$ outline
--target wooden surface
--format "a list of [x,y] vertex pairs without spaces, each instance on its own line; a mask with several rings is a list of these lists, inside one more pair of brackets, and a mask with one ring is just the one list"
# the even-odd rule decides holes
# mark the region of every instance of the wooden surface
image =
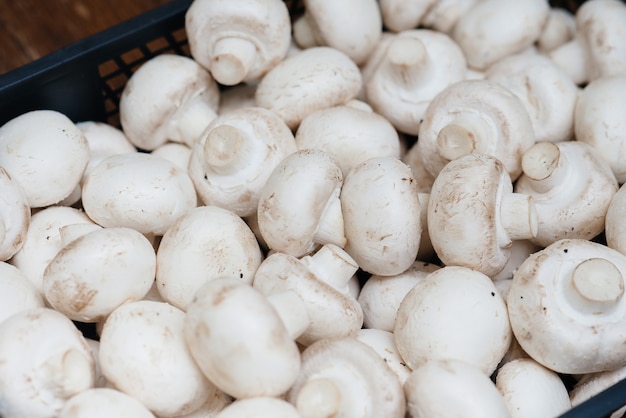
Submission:
[[0,74],[25,64],[81,39],[164,4],[170,0],[0,0]]

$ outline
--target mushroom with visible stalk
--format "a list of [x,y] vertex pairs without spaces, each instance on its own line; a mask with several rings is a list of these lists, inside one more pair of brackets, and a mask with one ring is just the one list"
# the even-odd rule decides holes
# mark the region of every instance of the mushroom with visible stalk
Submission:
[[376,112],[386,117],[399,131],[414,135],[419,133],[420,125],[430,101],[439,93],[450,85],[465,79],[467,68],[466,60],[460,48],[448,35],[425,29],[403,31],[395,35],[387,44],[385,53],[365,84],[365,96]]
[[293,36],[296,44],[302,48],[309,48],[315,46],[328,46],[336,49],[346,54],[358,65],[363,64],[375,47],[382,33],[382,17],[378,2],[374,0],[356,0],[336,2],[332,0],[305,0],[305,13],[294,21],[293,28]]
[[574,111],[578,97],[579,89],[565,72],[544,55],[536,53],[522,53],[503,58],[488,69],[485,74],[485,79],[500,84],[512,92],[521,100],[531,119],[536,142],[554,142],[572,140],[574,132]]
[[88,144],[81,130],[64,114],[51,110],[34,110],[17,116],[0,127],[0,164],[21,187],[31,208],[40,208],[56,204],[70,195],[77,187],[89,160],[89,149]]
[[303,325],[302,333],[295,337],[298,343],[307,346],[320,339],[353,335],[363,326],[363,313],[357,300],[350,292],[350,281],[356,272],[358,267],[352,258],[340,248],[331,244],[322,246],[314,255],[305,256],[300,259],[278,252],[272,253],[261,263],[254,277],[253,286],[265,295],[270,296],[287,292],[294,292],[298,297],[291,300],[292,309],[297,312],[303,309],[308,319]]
[[302,368],[295,382],[286,395],[286,399],[294,405],[303,418],[327,418],[343,416],[357,418],[375,417],[400,418],[405,416],[405,398],[398,377],[385,363],[383,359],[370,347],[352,337],[321,339],[306,348],[302,354]]
[[327,47],[312,47],[287,57],[266,74],[258,84],[255,97],[258,106],[271,110],[284,120],[291,129],[295,130],[303,119],[309,114],[322,109],[343,104],[357,97],[362,86],[362,80],[360,71],[356,64],[345,54],[333,48]]
[[576,104],[574,121],[575,139],[588,144],[600,154],[608,164],[620,184],[626,183],[626,128],[623,123],[622,115],[626,112],[626,74],[622,75],[598,78],[585,86],[580,93]]
[[250,284],[258,267],[264,258],[253,233],[243,220],[231,211],[214,206],[201,206],[180,217],[162,237],[156,256],[156,284],[159,293],[164,300],[184,311],[189,307],[197,290],[205,283],[225,275],[237,277],[243,282]]
[[496,377],[496,386],[502,395],[512,418],[530,418],[554,416],[559,416],[571,408],[571,404],[567,389],[559,375],[553,371],[546,368],[530,358],[511,360],[497,370]]
[[321,149],[305,149],[296,152],[283,159],[276,167],[261,190],[257,212],[258,227],[267,245],[270,249],[298,257],[311,253],[320,245],[331,243],[343,247],[346,242],[344,231],[344,223],[341,209],[340,194],[343,178],[341,170],[333,158]]
[[0,415],[7,418],[17,417],[44,418],[55,418],[67,400],[78,393],[93,387],[94,381],[94,362],[89,347],[84,338],[69,318],[58,312],[51,309],[41,307],[19,312],[0,323]]
[[208,72],[192,59],[184,56],[171,54],[161,54],[150,59],[134,72],[125,85],[120,98],[119,109],[121,127],[129,141],[138,148],[150,151],[165,143],[169,140],[193,145],[201,133],[216,116],[219,100],[219,92],[217,84]]
[[26,194],[20,184],[2,167],[0,167],[0,189],[3,193],[0,197],[0,261],[4,261],[8,260],[12,257],[22,248],[27,235],[31,217],[31,211]]
[[320,110],[310,114],[302,120],[296,132],[295,137],[296,146],[300,149],[314,148],[324,150],[334,159],[341,169],[344,177],[351,168],[369,158],[387,156],[400,158],[400,140],[397,132],[391,123],[381,115],[372,111],[369,107],[365,109],[359,107],[363,102],[353,101],[347,104]]
[[44,300],[41,293],[18,268],[6,262],[0,262],[0,323],[11,316],[25,310],[41,307],[44,307]]
[[340,195],[346,241],[345,250],[356,262],[360,268],[369,273],[388,276],[398,274],[410,267],[417,257],[422,232],[421,217],[421,205],[410,168],[396,157],[375,157],[367,160],[352,168],[344,180]]
[[250,418],[264,418],[268,417],[277,418],[303,418],[298,412],[293,405],[279,398],[271,397],[255,397],[251,398],[241,399],[235,401],[214,416],[214,418],[239,418],[243,417]]
[[548,0],[529,0],[521,2],[514,0],[484,0],[475,3],[465,14],[458,19],[451,33],[453,38],[463,51],[471,68],[478,70],[484,70],[497,61],[507,56],[521,52],[534,44],[539,38],[549,14],[550,6]]
[[91,388],[83,391],[75,395],[68,400],[56,418],[107,418],[111,417],[126,418],[155,418],[154,414],[135,398],[117,390],[110,388]]
[[49,305],[73,320],[87,323],[96,322],[104,319],[121,304],[144,298],[154,282],[156,267],[156,256],[151,242],[143,235],[134,229],[118,227],[96,229],[72,241],[58,252],[45,269],[43,276],[43,292]]
[[542,365],[558,373],[577,374],[599,372],[626,366],[626,356],[622,348],[626,333],[622,325],[626,310],[626,300],[624,296],[624,276],[626,272],[626,256],[604,245],[583,239],[562,239],[530,256],[515,273],[507,299],[507,304],[511,325],[516,338],[525,352]]
[[569,10],[562,8],[551,7],[548,16],[547,20],[539,37],[536,42],[538,51],[546,54],[572,40],[576,31],[576,26],[575,15]]
[[523,174],[517,179],[514,192],[531,196],[535,204],[538,223],[536,236],[528,238],[534,243],[544,248],[561,239],[568,238],[593,239],[605,230],[605,217],[612,199],[618,189],[618,183],[610,168],[602,158],[588,144],[577,141],[566,141],[555,143],[545,142],[536,144],[524,153],[522,160]]
[[408,367],[414,370],[430,360],[459,360],[474,365],[487,376],[493,373],[509,347],[513,335],[510,326],[505,302],[498,292],[490,278],[479,272],[465,267],[447,266],[431,273],[415,285],[407,294],[401,303],[397,313],[393,331],[397,348]]
[[106,158],[92,170],[83,184],[82,202],[86,214],[102,227],[126,227],[135,229],[144,234],[162,235],[179,217],[197,206],[197,195],[192,181],[187,172],[172,162],[155,155],[137,152],[110,156]]
[[506,88],[496,83],[485,80],[465,80],[451,85],[436,96],[429,104],[419,131],[419,140],[415,145],[426,170],[436,177],[443,167],[449,162],[466,154],[479,153],[492,155],[502,162],[513,181],[521,174],[521,155],[536,142],[531,119],[524,105],[519,98]]
[[441,268],[437,265],[421,261],[415,261],[412,266],[397,275],[389,276],[372,275],[367,280],[362,287],[358,299],[363,311],[364,325],[366,328],[382,330],[392,332],[393,330],[397,311],[402,301],[408,292],[420,281],[430,273]]
[[184,334],[185,313],[167,303],[142,300],[124,303],[112,312],[105,321],[101,332],[99,357],[102,373],[114,387],[138,400],[155,414],[161,416],[174,416],[191,412],[200,407],[217,389],[203,374],[195,362],[187,345]]
[[397,349],[392,332],[378,329],[360,329],[355,336],[357,340],[366,344],[382,357],[387,365],[397,376],[402,386],[410,374],[411,370],[404,362]]
[[194,0],[185,15],[185,28],[190,48],[191,55],[199,64],[208,69],[217,82],[224,85],[235,85],[241,82],[248,82],[260,79],[286,56],[291,40],[291,26],[289,12],[284,2],[279,0],[246,0],[238,2],[232,2],[228,0]]
[[[286,392],[296,379],[300,370],[300,352],[292,336],[302,327],[289,327],[281,320],[295,314],[288,311],[281,315],[271,302],[259,291],[238,279],[225,277],[208,282],[199,289],[186,314],[184,328],[186,344],[203,374],[222,391],[237,399],[264,396],[278,396]],[[306,314],[301,320],[306,321]],[[296,297],[292,294],[286,298]]]
[[550,51],[548,55],[554,62],[567,72],[576,84],[583,84],[595,80],[596,78],[619,75],[626,73],[626,46],[623,41],[626,36],[626,6],[622,0],[595,0],[584,2],[577,8],[575,18],[575,31],[573,39]]
[[189,166],[189,174],[203,203],[222,207],[244,217],[256,212],[261,190],[274,169],[283,159],[297,150],[293,134],[280,117],[268,110],[258,107],[249,107],[230,111],[219,116],[206,128],[193,148]]
[[489,276],[497,274],[507,265],[511,251],[510,246],[513,241],[534,238],[538,233],[538,217],[533,198],[526,194],[514,193],[511,179],[504,166],[497,158],[486,154],[468,154],[452,161],[443,168],[436,179],[430,194],[427,219],[432,245],[441,261],[447,265],[458,265],[474,269]]
[[404,389],[407,400],[407,410],[412,418],[426,418],[438,416],[461,416],[467,418],[501,418],[510,416],[504,400],[493,382],[477,367],[459,360],[430,360],[412,372],[404,385]]

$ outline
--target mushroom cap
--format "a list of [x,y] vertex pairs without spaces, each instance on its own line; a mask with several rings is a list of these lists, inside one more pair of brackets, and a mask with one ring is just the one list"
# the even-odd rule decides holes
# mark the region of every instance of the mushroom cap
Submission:
[[396,347],[393,333],[390,331],[362,328],[355,336],[356,339],[364,343],[376,351],[390,368],[398,377],[402,386],[412,370],[405,364]]
[[21,114],[0,127],[0,164],[21,186],[31,208],[38,208],[56,204],[69,196],[79,183],[89,160],[89,150],[87,142],[81,130],[64,114],[51,110],[36,110]]
[[4,261],[8,260],[12,257],[20,250],[24,243],[30,223],[31,215],[31,211],[26,194],[20,184],[2,167],[0,167],[0,189],[2,192],[0,199],[0,261]]
[[496,377],[496,386],[502,395],[512,416],[523,418],[558,416],[572,408],[567,388],[557,373],[546,368],[530,358],[520,358],[508,362],[498,369]]
[[323,338],[340,337],[353,335],[363,326],[363,314],[360,306],[356,299],[334,287],[319,277],[306,265],[296,258],[279,252],[270,255],[261,263],[254,277],[253,286],[266,296],[292,290],[300,297],[309,317],[310,323],[308,327],[298,338],[299,343],[307,346]]
[[67,401],[57,416],[59,418],[104,418],[115,417],[122,418],[126,417],[131,418],[155,418],[155,415],[140,402],[136,399],[120,391],[110,388],[91,388],[83,391],[75,395]]
[[185,105],[195,98],[204,104],[204,109],[196,116],[202,120],[203,128],[214,118],[219,102],[219,90],[216,82],[206,70],[191,58],[172,54],[162,54],[149,59],[134,72],[125,85],[120,98],[119,109],[121,127],[129,141],[135,146],[144,150],[152,150],[169,140],[187,141],[178,134],[177,118],[181,116],[178,112],[185,110]]
[[240,399],[235,401],[215,415],[215,418],[239,418],[243,417],[250,418],[264,418],[268,417],[277,418],[302,418],[293,405],[279,398],[269,397],[253,397],[255,398]]
[[302,367],[297,379],[287,394],[286,399],[295,406],[304,417],[309,407],[314,408],[327,401],[323,393],[308,385],[320,379],[333,382],[333,392],[338,395],[336,416],[342,416],[358,418],[375,417],[401,418],[405,416],[405,398],[398,377],[372,348],[352,337],[322,339],[307,347],[302,353]]
[[184,312],[166,303],[142,300],[124,303],[108,316],[101,331],[99,360],[102,372],[106,378],[114,387],[138,400],[157,415],[168,416],[182,415],[198,408],[209,398],[216,389],[204,376],[195,362],[187,346],[183,329],[186,316]]
[[451,143],[442,142],[441,131],[452,126],[459,126],[469,130],[461,140],[471,145],[470,150],[458,149],[457,153],[477,152],[493,155],[503,163],[512,179],[516,179],[521,173],[521,155],[536,142],[531,120],[521,100],[510,91],[497,83],[486,80],[466,80],[452,84],[437,95],[429,104],[419,131],[419,140],[416,145],[425,167],[435,177],[450,160],[446,154],[441,151],[442,147],[455,149],[454,137]]
[[276,167],[261,190],[257,213],[257,220],[260,231],[266,243],[270,249],[298,257],[313,251],[317,245],[317,234],[321,232],[323,223],[328,216],[332,217],[330,226],[331,242],[336,241],[336,245],[343,246],[345,242],[343,221],[339,205],[339,196],[343,178],[341,170],[336,163],[325,151],[318,149],[305,149],[296,152],[283,159]]
[[[421,20],[421,26],[435,30],[440,32],[449,33],[452,31],[458,20],[470,10],[470,9],[481,0],[437,0],[428,10]],[[426,0],[425,1],[430,2],[430,0]]]
[[315,148],[324,150],[334,159],[341,169],[345,177],[351,168],[370,158],[386,156],[400,158],[400,140],[397,132],[391,123],[384,117],[377,113],[357,108],[347,105],[342,105],[320,110],[310,114],[302,120],[295,134],[295,139],[298,149]]
[[321,109],[343,104],[357,97],[362,85],[362,78],[358,67],[347,55],[333,48],[327,47],[311,47],[296,53],[286,58],[268,72],[258,84],[255,98],[258,106],[271,110],[280,116],[293,131],[308,114]]
[[441,360],[454,359],[467,362],[479,368],[487,377],[494,371],[510,345],[512,334],[507,314],[506,305],[490,278],[479,272],[465,267],[448,266],[431,273],[412,288],[405,297],[399,307],[393,331],[397,348],[407,365],[414,370],[428,360]]
[[603,372],[585,374],[579,379],[569,393],[572,407],[574,407],[586,401],[596,395],[626,378],[626,366],[617,369]]
[[0,262],[0,323],[11,316],[19,312],[30,309],[40,307],[44,307],[44,300],[40,292],[18,268],[6,262]]
[[129,227],[145,234],[162,235],[178,218],[197,205],[196,191],[187,172],[168,160],[151,154],[137,152],[110,156],[105,159],[93,169],[84,182],[82,201],[84,209],[88,216],[103,227]]
[[189,165],[189,174],[204,205],[216,205],[230,210],[241,216],[248,216],[257,210],[259,198],[262,188],[279,162],[297,150],[293,134],[280,117],[268,110],[258,107],[249,107],[229,111],[213,120],[194,146]]
[[398,274],[409,268],[416,258],[419,246],[422,229],[420,214],[420,203],[410,168],[396,157],[375,157],[367,160],[352,168],[344,180],[341,192],[341,201],[346,241],[345,249],[355,260],[361,269],[373,274],[384,275],[393,275]]
[[404,388],[407,400],[407,410],[412,418],[425,418],[439,416],[460,416],[468,418],[499,418],[509,416],[509,412],[503,399],[493,382],[476,366],[457,360],[431,360],[414,370],[405,383]]
[[83,133],[86,140],[90,151],[90,158],[83,174],[83,180],[90,171],[101,161],[105,158],[112,155],[119,154],[128,153],[137,151],[136,147],[130,142],[123,131],[113,126],[106,123],[95,121],[85,121],[75,124]]
[[261,396],[278,396],[286,392],[294,382],[300,370],[300,353],[296,344],[290,337],[278,314],[262,293],[238,279],[230,278],[222,278],[208,282],[199,289],[194,300],[188,308],[185,320],[185,336],[189,349],[198,365],[205,375],[221,390],[237,399]]
[[484,0],[478,2],[463,15],[459,18],[452,32],[452,36],[464,52],[470,67],[479,70],[484,70],[497,61],[505,56],[521,52],[532,45],[540,36],[549,14],[550,6],[548,0],[530,0],[521,2],[513,0]]
[[97,322],[105,318],[120,305],[129,301],[140,300],[147,294],[154,281],[156,266],[156,256],[151,242],[143,235],[134,229],[113,227],[98,229],[74,240],[59,251],[46,267],[43,277],[43,292],[50,306],[74,320],[84,322]]
[[416,28],[420,23],[423,17],[427,14],[429,10],[436,5],[437,0],[381,0],[379,1],[382,18],[386,29],[395,32],[399,32]]
[[263,259],[263,255],[253,233],[244,221],[231,211],[214,206],[200,206],[181,216],[163,236],[160,242],[156,257],[157,267],[156,282],[159,293],[167,302],[185,311],[191,303],[197,290],[205,283],[224,275],[239,277],[242,282],[252,283],[255,272]]
[[17,313],[0,323],[0,414],[4,417],[25,417],[40,418],[56,416],[68,398],[93,386],[94,382],[94,362],[88,345],[80,332],[69,318],[58,312],[49,308],[39,307]]
[[507,299],[507,303],[511,325],[516,338],[526,353],[535,360],[546,367],[559,373],[581,374],[615,369],[626,365],[626,356],[621,348],[626,336],[626,332],[622,326],[626,313],[626,298],[622,297],[624,288],[623,278],[626,272],[626,257],[616,251],[595,242],[579,239],[562,239],[530,256],[519,268],[514,276]]
[[[218,53],[216,46],[223,39],[235,38],[244,41],[253,47],[254,54],[245,74],[239,81],[232,83],[223,81],[217,73],[215,76],[218,82],[226,84],[236,84],[240,81],[247,82],[259,79],[269,70],[278,64],[286,56],[291,40],[291,26],[289,12],[284,2],[279,0],[246,0],[235,2],[227,0],[195,0],[186,12],[185,21],[185,27],[192,57],[205,68],[210,70]],[[227,51],[236,55],[236,50]]]
[[163,158],[172,162],[184,170],[188,170],[192,152],[192,148],[185,144],[176,142],[167,142],[150,152],[152,153],[150,154]]

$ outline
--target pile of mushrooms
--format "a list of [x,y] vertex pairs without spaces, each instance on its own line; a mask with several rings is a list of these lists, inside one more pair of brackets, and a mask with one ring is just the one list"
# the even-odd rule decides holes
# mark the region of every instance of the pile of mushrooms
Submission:
[[304,0],[304,13],[295,17],[281,0],[194,0],[185,17],[191,56],[168,54],[149,59],[130,77],[121,96],[119,128],[96,121],[74,121],[54,110],[32,110],[0,126],[0,418],[78,418],[100,416],[178,418],[278,417],[301,418],[543,417],[562,414],[621,379],[626,369],[626,164],[626,4],[616,0],[590,0],[574,12],[552,7],[547,0],[350,0]]

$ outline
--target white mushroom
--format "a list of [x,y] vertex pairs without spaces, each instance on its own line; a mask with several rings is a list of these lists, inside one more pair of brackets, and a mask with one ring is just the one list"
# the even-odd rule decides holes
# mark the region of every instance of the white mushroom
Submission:
[[[585,374],[575,383],[574,387],[570,390],[569,395],[572,407],[576,407],[588,401],[593,397],[599,394],[609,388],[622,381],[626,378],[626,366],[617,369],[603,372]],[[626,411],[626,406],[623,407],[611,414],[610,418],[620,418]]]
[[[476,4],[482,0],[437,0],[427,11],[421,20],[420,25],[427,28],[433,29],[440,32],[451,33],[459,19],[463,16]],[[417,0],[421,1],[425,0]]]
[[237,400],[216,414],[214,418],[265,418],[269,417],[276,418],[303,418],[298,412],[293,405],[279,398],[269,397],[255,397],[253,398],[241,399]]
[[242,282],[252,283],[255,272],[263,259],[261,251],[253,233],[243,220],[231,211],[214,206],[201,206],[180,217],[163,236],[158,247],[156,259],[157,264],[156,281],[158,291],[165,301],[185,311],[191,303],[197,290],[205,283],[225,275],[239,278]]
[[220,412],[233,402],[233,399],[220,390],[216,390],[202,406],[190,413],[173,417],[171,418],[215,418],[216,414]]
[[99,359],[102,373],[114,387],[138,400],[157,415],[168,416],[182,415],[198,408],[209,398],[216,389],[204,376],[195,362],[186,343],[183,329],[185,318],[184,312],[166,303],[150,301],[134,301],[122,304],[107,317],[101,333]]
[[155,415],[140,402],[136,399],[120,391],[110,388],[92,388],[78,393],[68,400],[56,418],[108,418],[112,417],[123,418],[155,418]]
[[345,249],[355,260],[361,269],[373,274],[386,275],[399,274],[411,266],[417,257],[422,231],[420,212],[421,206],[410,168],[396,157],[375,157],[362,162],[350,170],[343,183],[340,197],[343,216],[346,241]]
[[490,278],[479,272],[465,267],[448,266],[431,273],[415,285],[407,294],[401,303],[397,313],[393,331],[398,351],[408,366],[414,370],[428,360],[442,360],[455,359],[470,363],[489,375],[494,371],[509,347],[512,336],[505,303]]
[[383,359],[369,346],[351,337],[336,339],[323,339],[306,348],[302,354],[302,368],[295,382],[287,394],[287,400],[295,405],[302,418],[320,418],[343,417],[363,418],[372,417],[401,418],[405,416],[405,399],[398,377],[385,363]]
[[435,0],[379,0],[382,18],[386,29],[395,32],[399,32],[416,28],[420,23],[422,19],[428,12],[432,8],[439,2]]
[[24,243],[30,223],[31,215],[31,211],[26,194],[21,186],[4,168],[0,167],[0,190],[2,191],[0,195],[0,261],[4,261],[8,260],[20,250]]
[[87,142],[81,130],[64,114],[51,110],[36,110],[21,114],[0,127],[0,165],[20,184],[31,208],[40,208],[58,203],[71,194],[79,184],[89,159],[89,150]]
[[176,142],[166,142],[166,143],[154,149],[151,154],[170,161],[172,162],[183,170],[188,170],[190,159],[191,159],[192,149],[185,144]]
[[537,40],[536,44],[539,51],[545,54],[572,40],[576,30],[576,24],[574,12],[563,8],[551,7],[547,19],[540,36]]
[[520,267],[514,276],[507,300],[508,311],[513,331],[522,348],[535,360],[546,367],[559,373],[581,374],[615,369],[626,365],[626,356],[622,348],[626,332],[621,324],[626,314],[626,300],[624,296],[624,276],[626,272],[626,256],[601,244],[581,239],[563,239],[530,256]]
[[210,72],[219,83],[229,85],[252,81],[260,78],[284,58],[290,45],[291,31],[289,12],[284,2],[279,0],[247,0],[236,2],[225,0],[194,0],[185,15],[185,29],[192,57]]
[[278,396],[286,392],[293,384],[300,370],[300,353],[296,344],[277,312],[261,292],[235,278],[220,278],[207,283],[198,290],[195,299],[188,308],[185,320],[185,335],[186,343],[200,369],[218,388],[236,399],[263,396]]
[[297,150],[293,135],[282,119],[269,110],[258,107],[248,107],[229,111],[219,116],[208,126],[194,146],[189,165],[189,174],[203,203],[207,205],[215,205],[232,211],[241,216],[248,216],[257,211],[259,196],[264,185],[274,169],[283,159]]
[[94,121],[85,121],[75,124],[83,133],[88,145],[90,152],[90,158],[83,174],[83,180],[92,169],[101,161],[105,158],[112,155],[134,152],[137,151],[136,147],[131,143],[123,131],[113,126],[106,123]]
[[19,312],[0,323],[0,415],[6,418],[28,417],[33,418],[54,418],[69,398],[93,386],[94,382],[94,363],[89,347],[80,332],[69,319],[62,314],[51,309],[41,307]]
[[39,290],[28,279],[21,271],[12,265],[5,262],[0,262],[0,323],[14,314],[30,309],[40,307],[44,307],[44,300]]
[[387,365],[397,376],[403,386],[412,370],[405,364],[396,347],[393,333],[388,331],[373,329],[360,329],[355,336],[357,340],[366,344],[382,357]]

